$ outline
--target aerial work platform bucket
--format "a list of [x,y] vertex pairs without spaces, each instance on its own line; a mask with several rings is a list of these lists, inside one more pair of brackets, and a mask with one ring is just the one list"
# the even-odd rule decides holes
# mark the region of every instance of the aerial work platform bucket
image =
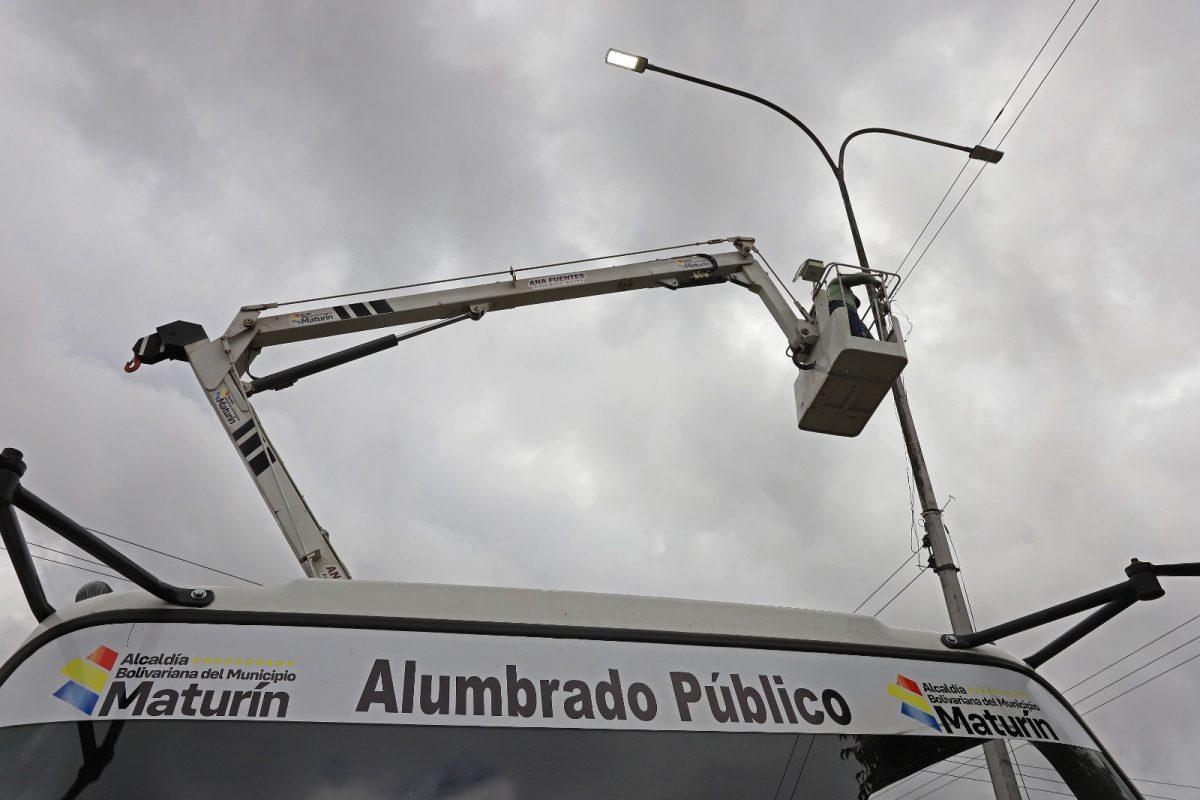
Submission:
[[794,385],[800,429],[850,437],[860,433],[907,364],[907,353],[897,325],[874,325],[875,331],[891,330],[886,339],[882,340],[852,336],[846,308],[840,307],[829,313],[826,290],[822,287],[815,295],[814,315],[818,323],[819,337],[814,346],[811,368],[801,372]]

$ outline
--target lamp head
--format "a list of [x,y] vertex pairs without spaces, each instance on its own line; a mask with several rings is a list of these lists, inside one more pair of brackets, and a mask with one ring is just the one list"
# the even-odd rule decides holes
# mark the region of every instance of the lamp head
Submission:
[[998,163],[1004,155],[1002,151],[987,148],[980,146],[975,146],[969,154],[969,158],[984,161],[988,163]]
[[648,58],[632,54],[610,48],[606,53],[605,60],[607,64],[629,70],[638,73],[644,72],[648,63]]

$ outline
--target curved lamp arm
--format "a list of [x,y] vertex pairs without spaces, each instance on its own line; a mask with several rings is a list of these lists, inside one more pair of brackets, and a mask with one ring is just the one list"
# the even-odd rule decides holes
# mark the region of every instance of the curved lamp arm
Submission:
[[998,163],[1003,156],[1003,152],[979,146],[970,147],[888,128],[872,127],[857,130],[848,135],[843,141],[839,151],[837,166],[839,172],[843,170],[845,152],[850,141],[861,135],[875,133],[890,135],[961,151],[968,153],[969,158],[985,161],[989,163]]
[[788,111],[775,103],[745,91],[654,65],[647,62],[644,66],[644,70],[657,72],[745,98],[770,108],[785,117],[802,130],[819,149],[827,164],[836,175],[839,167],[834,162],[831,155],[824,145],[809,127]]

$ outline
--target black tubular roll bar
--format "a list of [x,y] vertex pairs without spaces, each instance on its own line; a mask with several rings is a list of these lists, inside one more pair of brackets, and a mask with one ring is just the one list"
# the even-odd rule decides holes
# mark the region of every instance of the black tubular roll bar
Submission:
[[1183,576],[1200,577],[1200,562],[1157,565],[1134,558],[1125,570],[1127,577],[1125,581],[993,627],[967,634],[945,634],[941,638],[944,645],[953,649],[969,649],[1044,625],[1083,611],[1099,607],[1096,611],[1024,660],[1031,666],[1036,668],[1101,626],[1137,602],[1158,599],[1166,593],[1157,579],[1161,576]]
[[40,623],[56,611],[47,599],[43,586],[36,570],[15,511],[20,510],[99,560],[125,578],[167,603],[191,607],[205,607],[216,598],[212,590],[199,588],[182,588],[167,584],[83,527],[20,485],[26,469],[20,450],[5,448],[0,454],[0,533],[30,608]]

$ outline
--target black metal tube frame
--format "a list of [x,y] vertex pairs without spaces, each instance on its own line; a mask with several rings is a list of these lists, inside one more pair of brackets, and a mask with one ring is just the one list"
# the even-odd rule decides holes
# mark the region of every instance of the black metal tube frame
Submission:
[[1133,559],[1125,571],[1127,576],[1125,581],[992,627],[968,634],[946,634],[941,637],[943,644],[952,649],[969,649],[1036,628],[1086,610],[1099,609],[1024,660],[1036,668],[1118,615],[1139,601],[1147,601],[1161,598],[1165,593],[1159,581],[1159,576],[1183,576],[1200,577],[1200,562],[1157,565]]
[[27,545],[15,510],[19,509],[149,593],[170,604],[191,607],[203,607],[212,603],[216,596],[211,589],[177,587],[161,580],[21,485],[21,479],[27,469],[21,451],[6,447],[0,455],[0,536],[3,540],[30,608],[40,623],[56,611],[47,598]]

